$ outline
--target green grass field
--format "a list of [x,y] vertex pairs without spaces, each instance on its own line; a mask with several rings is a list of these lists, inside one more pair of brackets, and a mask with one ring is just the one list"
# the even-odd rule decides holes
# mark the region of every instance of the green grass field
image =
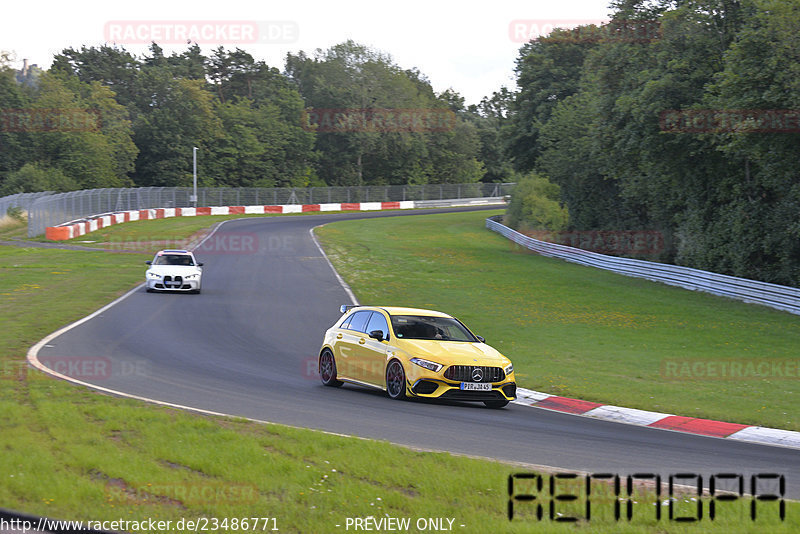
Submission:
[[481,524],[505,528],[505,477],[514,470],[511,466],[441,454],[416,452],[379,442],[341,437],[317,432],[232,419],[204,417],[107,396],[48,377],[27,367],[24,360],[28,348],[48,333],[95,310],[142,281],[145,255],[1,246],[0,251],[0,318],[3,335],[0,341],[0,507],[66,519],[105,520],[143,518],[172,519],[206,517],[275,517],[281,532],[335,532],[346,517],[384,514],[456,517],[477,533]]
[[[800,430],[799,370],[800,317],[767,308],[637,279],[535,255],[483,227],[486,218],[497,211],[423,216],[406,219],[336,222],[316,231],[330,258],[362,303],[433,308],[455,315],[513,360],[519,384],[526,388],[603,403],[690,416]],[[777,362],[779,369],[794,369],[794,377],[724,379],[680,374],[685,367],[705,373],[724,362],[742,363]]]
[[[648,512],[649,491],[636,500],[644,506],[630,523],[612,520],[609,499],[596,501],[592,521],[581,520],[577,526],[537,520],[525,505],[517,505],[517,519],[507,521],[507,475],[531,469],[483,460],[409,450],[389,444],[231,418],[207,417],[108,396],[51,378],[27,367],[24,360],[28,348],[47,334],[92,312],[141,282],[149,254],[125,254],[0,246],[0,487],[0,507],[65,519],[142,521],[150,518],[173,521],[202,518],[228,521],[229,527],[210,531],[231,531],[232,519],[271,517],[281,532],[344,533],[347,518],[359,517],[442,518],[454,518],[454,532],[700,532],[796,532],[800,527],[800,505],[788,502],[786,522],[778,521],[774,504],[765,503],[756,522],[749,521],[749,500],[734,504],[718,521],[703,520],[700,525],[680,525],[663,518],[657,523]],[[198,228],[171,228],[182,220],[138,222],[147,236],[177,235],[197,232]],[[685,495],[677,501],[680,515],[690,515],[695,506]],[[565,510],[584,518],[582,500]],[[208,226],[220,218],[206,217],[193,219]],[[474,232],[484,235],[478,224]]]

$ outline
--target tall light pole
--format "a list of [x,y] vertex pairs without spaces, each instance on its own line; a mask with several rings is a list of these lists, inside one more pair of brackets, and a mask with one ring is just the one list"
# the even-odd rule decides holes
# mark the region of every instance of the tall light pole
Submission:
[[193,194],[190,200],[193,202],[195,209],[197,206],[197,147],[193,147]]

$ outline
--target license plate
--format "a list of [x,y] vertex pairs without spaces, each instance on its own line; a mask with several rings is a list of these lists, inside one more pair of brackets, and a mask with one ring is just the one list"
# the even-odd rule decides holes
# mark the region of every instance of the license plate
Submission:
[[461,390],[476,391],[492,391],[492,383],[475,383],[463,382],[459,385]]

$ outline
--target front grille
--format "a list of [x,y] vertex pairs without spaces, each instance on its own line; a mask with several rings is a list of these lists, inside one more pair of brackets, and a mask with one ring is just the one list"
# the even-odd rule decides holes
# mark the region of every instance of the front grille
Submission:
[[172,288],[179,289],[183,287],[183,279],[181,276],[177,276],[173,277],[166,274],[163,279],[163,283],[166,288]]
[[[503,369],[498,367],[472,366],[455,365],[450,367],[444,372],[444,377],[450,380],[462,382],[499,382],[505,380],[505,375]],[[477,379],[479,375],[481,379]]]

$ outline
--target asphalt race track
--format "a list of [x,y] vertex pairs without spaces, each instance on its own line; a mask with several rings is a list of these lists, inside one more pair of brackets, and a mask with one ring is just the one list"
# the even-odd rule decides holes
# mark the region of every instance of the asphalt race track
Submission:
[[[331,221],[371,217],[407,216],[419,213],[379,212],[241,219],[223,224],[206,245],[215,251],[196,251],[199,261],[205,262],[202,295],[147,293],[143,287],[95,317],[49,341],[39,352],[39,361],[62,371],[66,362],[96,362],[93,373],[81,371],[76,378],[104,388],[166,402],[255,419],[384,440],[425,449],[434,449],[579,471],[618,473],[703,474],[705,488],[712,473],[744,474],[748,493],[750,474],[775,473],[786,475],[786,497],[800,498],[800,450],[738,442],[603,421],[513,404],[502,410],[492,410],[478,404],[390,400],[381,393],[346,385],[338,389],[321,386],[316,371],[316,356],[325,330],[339,317],[338,305],[351,302],[311,237],[309,229]],[[491,480],[499,491],[505,491],[505,481]],[[478,332],[491,342],[492,332]]]

